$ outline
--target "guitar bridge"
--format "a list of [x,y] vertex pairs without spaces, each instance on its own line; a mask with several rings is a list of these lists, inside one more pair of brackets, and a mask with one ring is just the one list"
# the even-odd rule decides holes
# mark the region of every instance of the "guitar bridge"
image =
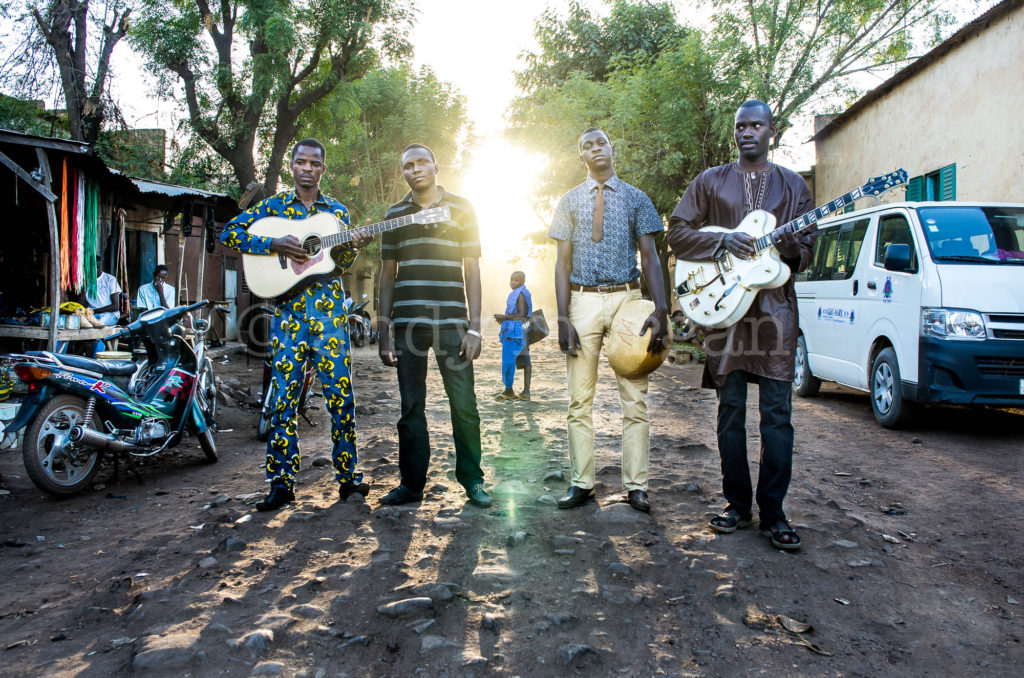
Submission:
[[281,269],[283,270],[287,268],[287,257],[283,254],[278,253],[278,256]]

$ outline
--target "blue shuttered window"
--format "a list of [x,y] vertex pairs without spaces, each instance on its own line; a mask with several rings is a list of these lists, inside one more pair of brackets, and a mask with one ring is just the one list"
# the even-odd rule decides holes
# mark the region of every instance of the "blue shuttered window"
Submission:
[[910,179],[907,186],[905,201],[920,201],[923,199],[924,187],[924,176],[918,176]]
[[956,167],[955,163],[927,174],[911,178],[907,185],[905,201],[951,201],[956,200]]
[[939,170],[939,194],[935,199],[943,201],[951,201],[956,199],[956,165],[952,164]]

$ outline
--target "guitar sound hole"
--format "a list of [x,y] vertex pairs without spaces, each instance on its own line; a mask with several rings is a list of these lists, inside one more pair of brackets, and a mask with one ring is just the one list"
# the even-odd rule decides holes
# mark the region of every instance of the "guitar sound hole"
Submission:
[[312,256],[316,254],[320,251],[322,246],[319,236],[313,235],[309,235],[303,241],[302,246],[308,256]]

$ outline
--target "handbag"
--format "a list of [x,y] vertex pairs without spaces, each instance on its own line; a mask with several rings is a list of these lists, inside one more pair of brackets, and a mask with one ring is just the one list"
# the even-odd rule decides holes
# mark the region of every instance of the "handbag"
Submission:
[[528,345],[536,343],[548,336],[549,332],[549,328],[546,319],[542,310],[539,309],[534,311],[529,319],[523,322],[523,329],[526,336]]

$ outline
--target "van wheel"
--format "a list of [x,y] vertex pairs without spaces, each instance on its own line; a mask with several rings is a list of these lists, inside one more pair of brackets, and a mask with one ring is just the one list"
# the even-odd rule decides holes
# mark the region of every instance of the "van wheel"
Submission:
[[792,386],[795,394],[802,397],[812,397],[818,394],[821,385],[821,381],[812,375],[809,369],[809,365],[805,338],[801,335],[798,339],[795,355],[795,376]]
[[873,361],[870,393],[872,408],[876,419],[881,426],[892,429],[899,428],[908,422],[912,413],[911,404],[903,398],[899,367],[894,350],[890,348],[884,348]]

